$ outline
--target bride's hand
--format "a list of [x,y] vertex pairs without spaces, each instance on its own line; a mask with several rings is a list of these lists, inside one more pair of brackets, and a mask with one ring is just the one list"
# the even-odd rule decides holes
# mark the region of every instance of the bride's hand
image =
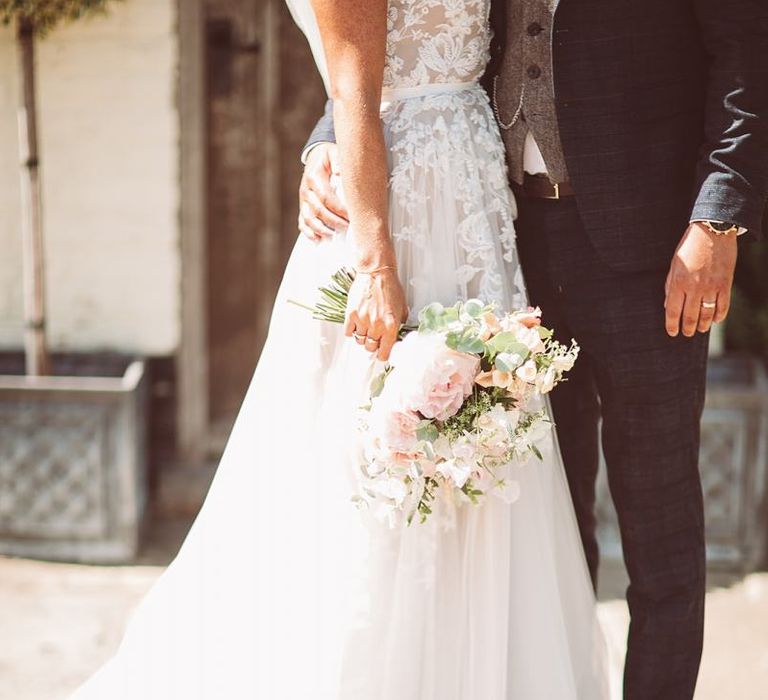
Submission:
[[345,326],[345,335],[352,337],[369,352],[376,353],[379,360],[387,361],[398,334],[401,324],[407,319],[408,309],[405,299],[405,294],[395,269],[388,268],[372,273],[358,273],[350,289]]

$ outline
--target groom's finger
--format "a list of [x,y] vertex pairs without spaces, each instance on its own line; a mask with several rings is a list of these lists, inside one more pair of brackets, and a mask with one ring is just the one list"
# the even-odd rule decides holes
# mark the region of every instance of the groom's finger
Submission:
[[704,306],[704,302],[714,302],[716,305],[718,296],[716,292],[705,294],[702,298],[702,305],[700,309],[699,318],[697,329],[699,333],[705,333],[710,330],[716,314],[716,307]]
[[700,294],[696,293],[692,293],[686,295],[682,319],[682,333],[687,337],[691,337],[695,335],[699,321],[702,309],[702,298]]
[[724,290],[719,293],[717,299],[717,307],[714,318],[714,322],[719,323],[725,320],[728,314],[731,301],[731,289]]
[[314,217],[319,220],[321,226],[332,235],[336,231],[345,231],[349,223],[333,211],[334,201],[335,195],[329,194],[323,194],[314,190],[308,189],[306,192],[305,203],[308,208]]
[[685,295],[680,289],[670,282],[667,287],[668,289],[665,305],[666,327],[667,332],[671,337],[675,337],[679,334],[680,320],[685,300]]

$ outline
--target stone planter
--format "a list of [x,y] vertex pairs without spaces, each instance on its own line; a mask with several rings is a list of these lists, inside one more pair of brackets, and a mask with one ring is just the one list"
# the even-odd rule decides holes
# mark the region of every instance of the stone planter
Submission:
[[[764,366],[752,356],[727,356],[710,358],[706,404],[702,422],[700,465],[705,502],[707,549],[708,561],[711,569],[739,573],[751,571],[763,563],[768,525],[766,505],[766,474],[768,470],[768,382]],[[622,556],[616,518],[610,497],[603,466],[598,485],[598,505],[599,533],[603,557],[616,560]]]
[[123,563],[135,557],[146,500],[146,440],[147,392],[144,361],[110,357],[85,357],[55,361],[57,376],[34,378],[20,376],[18,362],[0,361],[0,554],[91,563]]

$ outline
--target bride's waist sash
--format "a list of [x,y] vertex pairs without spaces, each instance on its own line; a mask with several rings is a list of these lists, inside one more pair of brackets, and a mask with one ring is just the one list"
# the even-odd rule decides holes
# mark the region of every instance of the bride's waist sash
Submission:
[[473,89],[481,89],[478,80],[473,81],[450,83],[429,83],[421,85],[405,87],[383,87],[381,100],[383,106],[400,101],[437,95],[451,94]]

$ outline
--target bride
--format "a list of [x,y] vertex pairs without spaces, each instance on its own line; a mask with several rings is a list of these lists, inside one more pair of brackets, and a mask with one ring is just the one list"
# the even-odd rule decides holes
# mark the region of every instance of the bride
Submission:
[[[511,505],[494,498],[479,506],[446,507],[425,523],[391,529],[354,507],[356,414],[372,372],[389,356],[399,324],[429,302],[478,297],[510,310],[527,303],[514,238],[515,205],[507,183],[503,148],[486,95],[478,83],[489,56],[488,0],[295,0],[292,10],[308,37],[332,96],[351,230],[315,243],[303,237],[297,241],[275,304],[268,340],[209,494],[178,555],[133,614],[118,653],[75,694],[75,700],[247,700],[598,700],[608,697],[605,658],[592,592],[555,436],[543,440],[542,457],[520,468],[520,499]],[[357,270],[345,327],[318,322],[287,300],[315,301],[317,289],[343,264]]]

